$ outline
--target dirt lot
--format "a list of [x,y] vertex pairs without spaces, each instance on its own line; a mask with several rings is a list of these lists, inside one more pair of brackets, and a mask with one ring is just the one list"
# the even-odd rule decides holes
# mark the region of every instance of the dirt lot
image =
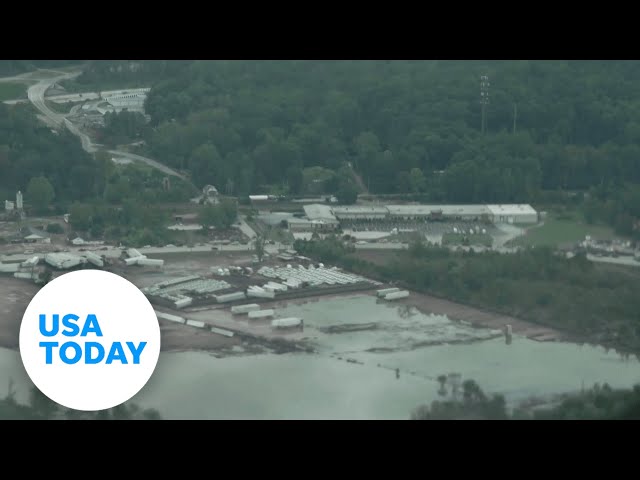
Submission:
[[[235,337],[230,338],[202,331],[191,327],[160,321],[162,351],[202,350],[226,355],[248,351],[252,352],[260,347],[243,344],[242,339]],[[27,306],[39,288],[30,282],[15,279],[6,275],[0,275],[0,347],[18,349],[19,330],[22,317]]]

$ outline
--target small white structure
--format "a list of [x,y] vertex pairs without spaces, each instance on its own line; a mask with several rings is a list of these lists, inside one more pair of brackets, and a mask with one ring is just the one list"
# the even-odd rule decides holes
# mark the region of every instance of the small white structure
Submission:
[[23,196],[21,192],[22,191],[18,191],[16,195],[16,207],[19,211],[23,210]]
[[5,200],[5,210],[8,211],[13,211],[15,207],[15,206],[14,202],[7,200]]

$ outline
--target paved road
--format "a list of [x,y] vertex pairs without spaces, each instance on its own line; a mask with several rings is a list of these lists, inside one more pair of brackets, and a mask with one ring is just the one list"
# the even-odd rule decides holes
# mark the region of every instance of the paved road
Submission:
[[[45,92],[55,83],[61,80],[73,78],[79,75],[82,72],[76,71],[58,75],[50,78],[42,79],[28,89],[28,98],[37,109],[52,122],[58,125],[66,127],[70,132],[79,137],[82,144],[82,148],[89,153],[95,153],[101,145],[94,144],[88,135],[82,132],[70,121],[66,117],[66,115],[57,113],[48,108],[45,102]],[[144,163],[168,175],[174,176],[186,180],[184,176],[170,168],[156,161],[149,158],[117,150],[110,150],[108,153]]]

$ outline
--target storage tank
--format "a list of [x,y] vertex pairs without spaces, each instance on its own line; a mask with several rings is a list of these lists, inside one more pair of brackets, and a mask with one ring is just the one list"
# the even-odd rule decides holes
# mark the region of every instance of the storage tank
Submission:
[[234,306],[231,307],[231,310],[232,314],[245,314],[260,309],[260,305],[253,303],[255,304],[249,304]]
[[409,297],[409,291],[403,290],[404,291],[399,291],[390,293],[385,296],[384,299],[387,300],[395,300]]
[[302,325],[302,319],[295,317],[291,317],[287,318],[274,319],[271,322],[272,327],[277,328],[290,328],[300,326]]
[[275,313],[273,309],[267,309],[265,310],[257,310],[248,312],[248,317],[251,319],[255,319],[272,317]]

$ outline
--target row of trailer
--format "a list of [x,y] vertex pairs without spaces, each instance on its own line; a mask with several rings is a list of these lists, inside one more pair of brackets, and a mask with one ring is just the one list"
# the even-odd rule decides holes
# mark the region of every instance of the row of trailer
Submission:
[[271,326],[274,328],[281,329],[298,327],[302,328],[304,324],[303,320],[297,317],[275,318],[275,309],[261,309],[258,304],[246,304],[234,306],[231,309],[232,314],[237,315],[246,315],[251,320],[256,320],[271,319]]

